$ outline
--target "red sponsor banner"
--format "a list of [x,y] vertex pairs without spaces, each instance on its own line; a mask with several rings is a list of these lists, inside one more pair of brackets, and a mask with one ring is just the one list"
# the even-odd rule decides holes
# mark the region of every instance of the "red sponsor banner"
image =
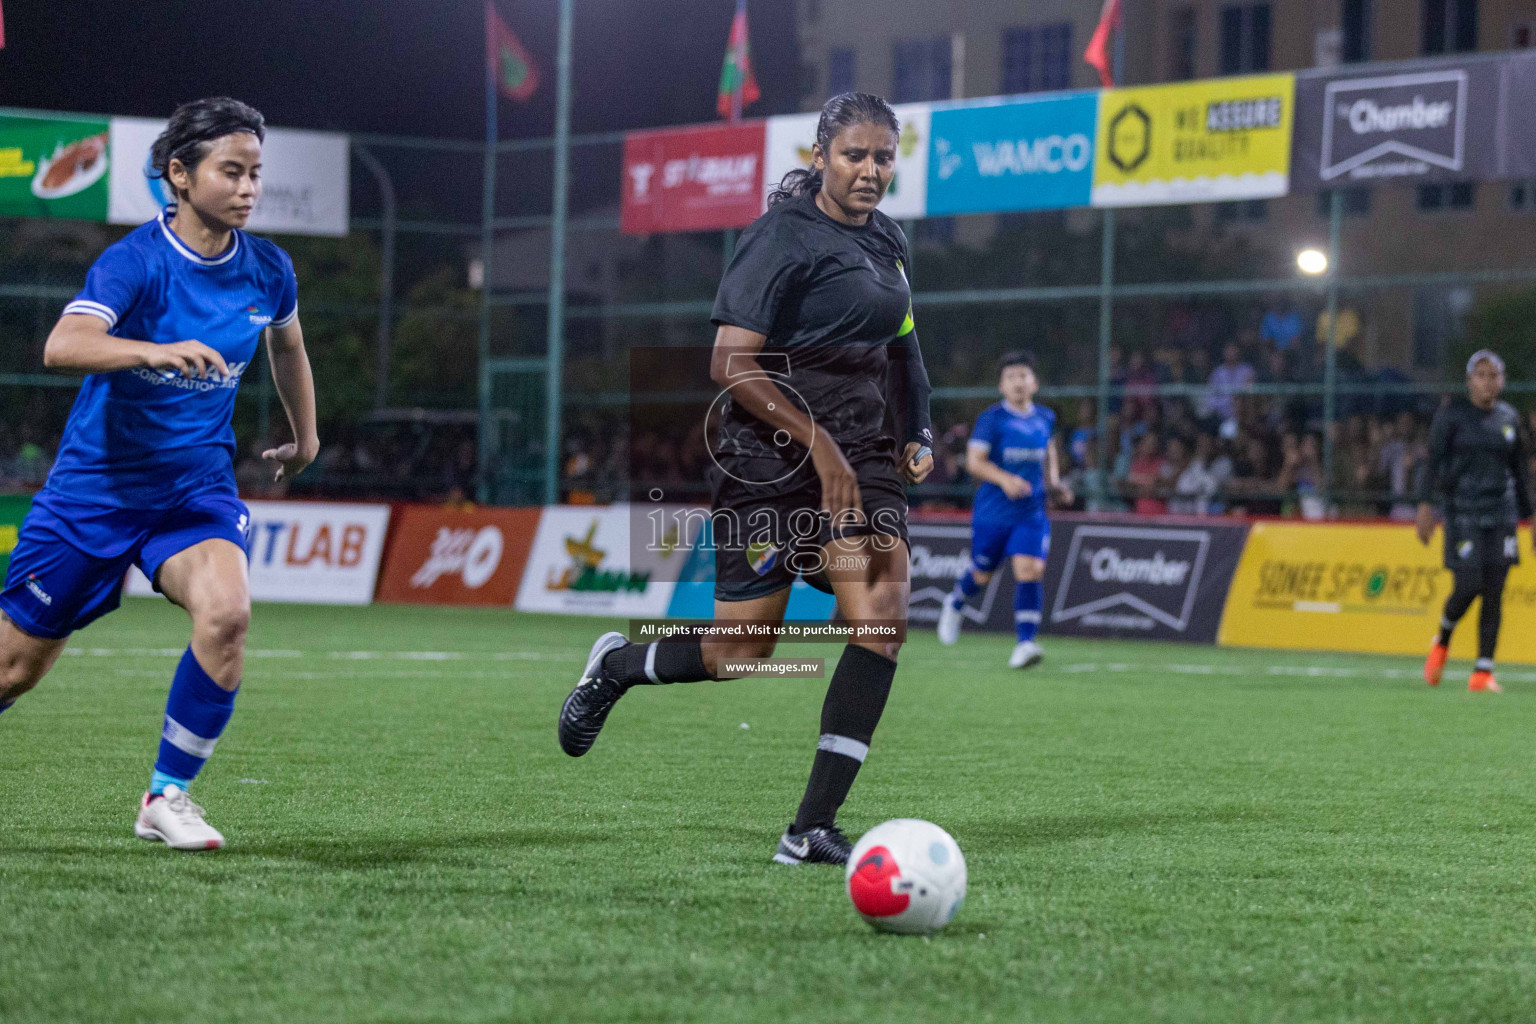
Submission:
[[424,505],[405,505],[396,507],[396,521],[381,574],[378,599],[383,602],[437,604],[511,606],[517,593],[542,510],[537,508],[487,508],[466,510]]
[[703,126],[628,134],[625,142],[621,231],[628,234],[715,230],[744,227],[756,219],[762,208],[765,123],[760,120],[725,126]]

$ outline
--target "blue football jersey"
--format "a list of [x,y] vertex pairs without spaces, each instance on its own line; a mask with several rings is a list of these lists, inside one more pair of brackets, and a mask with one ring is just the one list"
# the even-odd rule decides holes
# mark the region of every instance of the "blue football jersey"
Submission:
[[218,351],[229,366],[230,377],[186,378],[172,372],[138,368],[87,376],[72,408],[56,460],[41,498],[51,493],[76,501],[112,507],[150,509],[176,507],[195,494],[218,491],[234,495],[233,458],[236,443],[231,422],[236,391],[266,326],[286,326],[297,316],[297,285],[290,256],[273,243],[236,229],[225,253],[206,259],[176,237],[164,213],[106,249],[89,270],[85,286],[63,312],[99,316],[115,337],[165,344],[194,339]]
[[1020,413],[999,401],[979,416],[969,442],[971,446],[985,449],[987,458],[1005,471],[1021,477],[1031,485],[1031,494],[1018,500],[1010,499],[1000,487],[990,482],[981,482],[973,506],[973,520],[991,522],[1019,522],[1033,518],[1044,518],[1046,509],[1045,468],[1048,446],[1055,428],[1055,412],[1034,403],[1028,412]]

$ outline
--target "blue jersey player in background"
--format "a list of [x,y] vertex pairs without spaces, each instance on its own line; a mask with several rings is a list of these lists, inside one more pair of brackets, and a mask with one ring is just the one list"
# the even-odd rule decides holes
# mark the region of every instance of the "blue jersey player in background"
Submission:
[[1047,498],[1052,492],[1065,505],[1072,501],[1071,491],[1060,480],[1057,450],[1054,439],[1055,412],[1033,403],[1039,386],[1032,354],[1012,351],[999,360],[999,390],[1003,399],[980,414],[968,443],[966,465],[970,474],[980,482],[972,508],[972,564],[943,605],[938,626],[939,639],[945,644],[957,643],[967,599],[985,586],[1007,556],[1015,578],[1014,613],[1017,642],[1008,662],[1011,668],[1028,668],[1044,656],[1036,639],[1043,606],[1043,581],[1050,540]]
[[278,480],[298,474],[318,453],[313,382],[297,316],[296,283],[290,258],[278,246],[242,232],[259,196],[264,118],[244,103],[222,98],[196,101],[178,108],[152,150],[152,165],[177,197],[172,206],[104,251],[46,341],[44,360],[51,369],[87,375],[69,416],[54,467],[22,526],[0,597],[0,712],[36,685],[61,655],[70,634],[118,607],[125,570],[137,564],[161,593],[190,613],[193,634],[171,683],[157,760],[135,824],[135,835],[180,849],[217,849],[225,842],[186,793],[231,716],[242,673],[245,636],[250,614],[246,550],[249,513],[237,495],[232,464],[235,442],[231,421],[236,389],[265,332],[273,375],[296,441],[266,452]]

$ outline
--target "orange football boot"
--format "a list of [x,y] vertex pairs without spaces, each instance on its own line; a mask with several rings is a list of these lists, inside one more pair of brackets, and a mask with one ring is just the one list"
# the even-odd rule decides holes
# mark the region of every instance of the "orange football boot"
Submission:
[[1468,690],[1472,692],[1482,692],[1503,693],[1502,688],[1498,683],[1491,671],[1480,670],[1473,672],[1468,681]]
[[1438,686],[1441,681],[1443,670],[1448,657],[1448,647],[1437,642],[1432,647],[1424,664],[1424,680],[1430,686]]

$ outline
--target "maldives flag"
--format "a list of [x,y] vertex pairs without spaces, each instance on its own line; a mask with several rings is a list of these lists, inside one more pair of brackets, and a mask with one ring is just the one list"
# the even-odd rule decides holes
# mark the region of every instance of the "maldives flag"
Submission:
[[1121,25],[1121,0],[1104,0],[1098,25],[1092,35],[1083,56],[1085,61],[1097,69],[1104,87],[1113,87],[1112,62],[1108,52],[1110,33]]
[[491,0],[487,0],[485,7],[486,57],[488,71],[498,90],[509,99],[520,101],[528,99],[538,87],[539,79],[537,67],[516,36],[499,16]]
[[717,101],[717,111],[720,117],[739,121],[743,108],[760,99],[760,92],[752,71],[749,51],[746,0],[737,0],[737,8],[732,24],[721,76]]

